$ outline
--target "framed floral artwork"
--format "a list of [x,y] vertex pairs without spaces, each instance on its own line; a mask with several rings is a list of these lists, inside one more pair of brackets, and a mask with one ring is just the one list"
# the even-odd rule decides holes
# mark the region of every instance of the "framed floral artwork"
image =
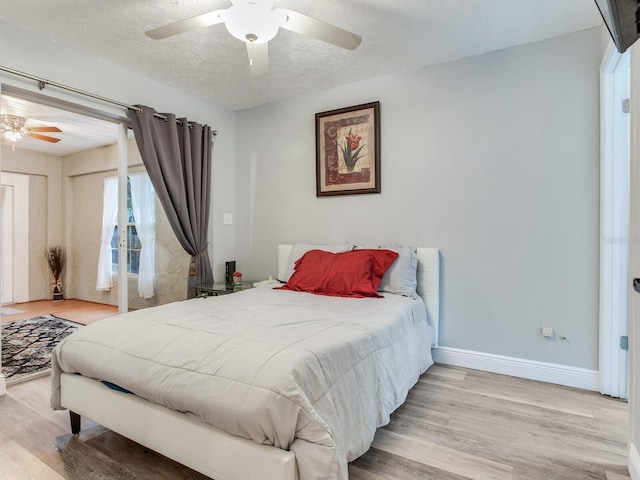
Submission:
[[316,182],[317,196],[374,193],[381,193],[380,168],[380,138],[379,101],[320,113],[316,113]]

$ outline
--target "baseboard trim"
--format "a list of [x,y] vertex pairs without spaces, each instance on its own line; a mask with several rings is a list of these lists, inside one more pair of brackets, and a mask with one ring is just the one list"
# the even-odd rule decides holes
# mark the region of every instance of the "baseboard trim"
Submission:
[[433,350],[434,362],[475,369],[562,385],[596,391],[599,389],[599,372],[595,370],[518,358],[441,346]]
[[5,376],[1,373],[0,374],[0,396],[2,396],[6,394],[6,380]]
[[631,443],[629,448],[628,463],[628,468],[629,474],[632,480],[640,480],[640,455],[634,443]]

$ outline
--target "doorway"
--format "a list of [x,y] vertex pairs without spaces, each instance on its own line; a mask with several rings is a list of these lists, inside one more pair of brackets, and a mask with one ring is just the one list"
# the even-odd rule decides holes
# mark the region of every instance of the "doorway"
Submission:
[[25,175],[6,173],[0,173],[0,189],[2,224],[1,235],[2,280],[1,284],[2,296],[1,301],[3,305],[28,301],[29,297],[29,221],[29,177]]
[[[42,135],[24,135],[15,142],[3,141],[2,178],[18,173],[30,181],[32,187],[31,202],[18,202],[25,211],[14,218],[16,227],[21,219],[33,233],[32,238],[18,242],[14,240],[14,245],[24,245],[27,250],[19,268],[14,268],[14,303],[52,298],[49,269],[43,253],[52,246],[64,246],[67,259],[62,281],[64,297],[82,298],[81,287],[89,292],[95,287],[95,276],[91,280],[92,258],[80,258],[91,247],[86,243],[91,233],[79,237],[77,232],[83,232],[96,213],[89,208],[80,209],[77,205],[91,203],[82,200],[79,186],[92,175],[99,177],[104,174],[118,175],[123,164],[126,179],[127,152],[126,115],[117,118],[86,107],[3,84],[1,99],[1,114],[21,117],[26,127],[58,128],[59,132],[47,134],[48,139],[42,140]],[[119,304],[119,292],[126,291],[127,276],[119,280],[119,287],[106,298],[85,298],[98,303]],[[24,272],[27,277],[27,293],[19,298],[15,296],[15,275],[18,270]],[[26,257],[31,259],[31,268],[26,268],[23,261]],[[125,293],[122,311],[127,310]],[[101,189],[101,181],[95,180],[96,185]],[[97,211],[101,205],[93,205]],[[124,155],[122,162],[117,156]]]
[[2,271],[0,281],[0,300],[2,305],[13,303],[14,296],[13,295],[13,202],[14,192],[11,186],[0,185],[0,222],[2,225],[2,237],[0,240],[0,255],[2,267]]

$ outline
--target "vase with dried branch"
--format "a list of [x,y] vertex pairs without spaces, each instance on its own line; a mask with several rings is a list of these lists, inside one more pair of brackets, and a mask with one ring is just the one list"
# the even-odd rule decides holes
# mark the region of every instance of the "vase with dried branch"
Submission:
[[53,277],[53,300],[62,300],[64,299],[62,291],[61,282],[62,273],[65,265],[66,255],[64,249],[60,246],[55,245],[46,249],[45,253],[49,267]]

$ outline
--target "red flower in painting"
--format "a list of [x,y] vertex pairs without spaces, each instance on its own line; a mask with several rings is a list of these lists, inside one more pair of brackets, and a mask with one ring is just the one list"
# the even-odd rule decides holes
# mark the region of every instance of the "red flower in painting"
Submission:
[[346,142],[344,148],[342,145],[338,145],[342,152],[344,162],[348,172],[353,172],[356,163],[363,155],[361,152],[365,145],[360,146],[360,142],[362,138],[355,133],[350,129],[347,136],[345,138]]
[[356,150],[359,146],[359,142],[360,144],[361,137],[354,133],[346,137],[349,147],[352,150]]

